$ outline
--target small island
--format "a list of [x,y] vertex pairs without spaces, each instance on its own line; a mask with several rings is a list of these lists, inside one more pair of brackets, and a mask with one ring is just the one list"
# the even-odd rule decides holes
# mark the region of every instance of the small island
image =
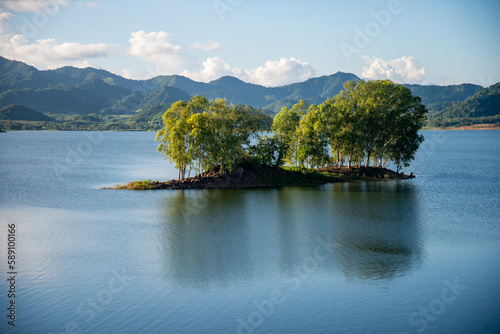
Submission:
[[[265,188],[274,187],[317,185],[335,182],[381,180],[397,180],[413,178],[413,174],[398,173],[401,166],[408,167],[424,138],[419,132],[425,122],[427,110],[419,97],[414,97],[408,88],[388,80],[363,81],[356,82],[348,81],[338,95],[318,105],[307,105],[302,99],[290,109],[285,107],[273,117],[265,112],[245,105],[233,105],[222,99],[211,101],[197,95],[187,102],[178,100],[163,115],[163,128],[158,131],[155,140],[159,142],[158,151],[166,156],[178,171],[178,179],[165,182],[146,180],[116,186],[110,189],[148,190],[153,189]],[[384,167],[391,161],[397,168],[396,173]],[[192,170],[196,176],[190,178]]]
[[169,190],[206,189],[237,189],[260,188],[277,188],[291,186],[313,186],[337,182],[367,181],[407,180],[416,177],[412,174],[408,175],[403,173],[398,173],[382,167],[325,167],[315,170],[310,169],[294,170],[283,168],[277,169],[267,166],[253,164],[249,162],[245,162],[238,165],[236,169],[230,173],[221,174],[219,165],[215,170],[180,180],[172,180],[163,182],[148,180],[135,181],[127,184],[103,189],[149,190],[158,190],[162,189]]

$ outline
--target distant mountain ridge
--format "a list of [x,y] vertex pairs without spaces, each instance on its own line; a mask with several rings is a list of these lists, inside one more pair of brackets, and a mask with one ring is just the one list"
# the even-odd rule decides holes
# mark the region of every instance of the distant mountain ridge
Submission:
[[486,123],[500,123],[500,82],[491,86],[481,90],[463,101],[445,109],[433,117],[431,121],[437,126],[468,125]]
[[422,98],[422,102],[430,112],[430,114],[435,114],[464,100],[482,90],[484,87],[477,85],[464,83],[460,85],[450,85],[446,86],[428,85],[424,86],[420,85],[405,85],[411,90],[413,95],[418,96]]
[[[198,82],[179,75],[164,75],[145,80],[136,80],[128,79],[101,69],[89,68],[78,68],[67,66],[52,70],[39,70],[34,67],[21,62],[0,57],[0,108],[12,104],[20,104],[47,114],[68,114],[131,115],[158,105],[166,106],[178,100],[186,100],[195,95],[202,95],[209,99],[224,98],[234,104],[245,104],[264,109],[275,114],[284,106],[291,106],[301,99],[309,103],[319,104],[339,93],[346,81],[351,80],[357,81],[361,79],[354,74],[340,72],[330,75],[312,78],[302,82],[276,87],[266,87],[245,82],[235,77],[225,76],[208,83]],[[482,86],[469,84],[438,86],[407,85],[415,96],[420,96],[432,115],[454,106],[482,90]]]
[[0,120],[6,120],[29,121],[54,121],[54,119],[43,114],[37,111],[27,107],[19,105],[10,105],[0,109]]

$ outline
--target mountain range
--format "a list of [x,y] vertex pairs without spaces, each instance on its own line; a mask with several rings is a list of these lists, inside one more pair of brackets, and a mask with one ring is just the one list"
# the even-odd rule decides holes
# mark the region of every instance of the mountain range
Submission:
[[431,123],[435,126],[444,127],[458,125],[468,125],[486,123],[495,123],[500,124],[500,82],[483,89],[464,100],[452,106],[445,109],[431,119]]
[[0,120],[6,120],[29,121],[44,121],[48,122],[55,121],[53,118],[49,117],[44,114],[30,108],[24,106],[18,105],[10,105],[0,109]]
[[[147,80],[136,80],[128,79],[104,70],[92,68],[77,68],[68,66],[52,70],[39,70],[34,67],[21,62],[0,57],[0,108],[12,105],[21,105],[54,117],[62,115],[92,115],[105,119],[115,119],[119,116],[143,115],[150,115],[149,120],[153,119],[152,110],[160,112],[170,104],[179,100],[187,100],[194,95],[201,95],[209,99],[224,98],[234,104],[244,104],[263,109],[270,113],[276,113],[284,106],[291,106],[301,99],[310,104],[318,104],[338,94],[347,80],[357,81],[361,79],[354,74],[340,72],[330,75],[312,78],[302,82],[276,87],[268,87],[244,82],[234,77],[226,76],[207,83],[198,82],[179,75],[158,76]],[[419,96],[427,107],[431,119],[453,118],[455,106],[483,91],[483,87],[472,84],[442,86],[432,85],[406,85],[415,96]],[[492,98],[491,103],[498,105],[498,99]],[[459,108],[467,108],[471,102]]]

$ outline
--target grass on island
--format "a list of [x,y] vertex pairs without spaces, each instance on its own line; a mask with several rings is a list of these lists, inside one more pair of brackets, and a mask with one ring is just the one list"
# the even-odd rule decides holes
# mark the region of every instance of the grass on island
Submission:
[[155,188],[154,184],[152,180],[149,179],[147,180],[134,181],[124,185],[118,185],[113,188],[115,189],[138,190],[150,190]]

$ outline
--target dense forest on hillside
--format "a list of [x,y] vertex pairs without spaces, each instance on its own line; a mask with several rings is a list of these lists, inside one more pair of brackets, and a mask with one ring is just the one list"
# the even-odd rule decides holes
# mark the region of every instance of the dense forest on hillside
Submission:
[[54,122],[54,119],[43,114],[37,111],[24,106],[18,105],[10,105],[0,109],[0,120],[28,121],[45,122]]
[[478,92],[465,100],[450,107],[435,115],[430,120],[431,125],[441,127],[454,126],[459,125],[461,126],[477,124],[490,124],[495,123],[500,125],[500,82]]
[[[64,67],[58,69],[42,71],[21,62],[13,61],[0,57],[0,108],[12,105],[20,105],[42,113],[56,121],[25,120],[21,121],[6,116],[0,122],[0,127],[13,130],[29,129],[90,130],[159,130],[161,115],[174,103],[180,100],[187,102],[191,97],[199,95],[211,100],[222,98],[235,105],[243,104],[258,108],[270,114],[277,114],[283,107],[292,108],[300,99],[307,103],[318,105],[338,94],[347,81],[360,81],[354,74],[338,72],[332,75],[311,78],[303,82],[277,87],[268,87],[247,83],[233,77],[223,77],[208,83],[197,82],[185,77],[177,75],[157,76],[147,80],[130,80],[101,69]],[[475,103],[460,104],[483,90],[481,86],[469,84],[443,86],[406,85],[414,96],[419,96],[429,111],[429,121],[427,125],[436,126],[440,125],[450,126],[483,122],[496,122],[498,113],[493,115],[489,111],[487,116],[480,111],[469,113],[467,109],[474,107]],[[490,96],[487,109],[494,112],[499,100]],[[494,96],[499,90],[495,91],[485,94]]]

